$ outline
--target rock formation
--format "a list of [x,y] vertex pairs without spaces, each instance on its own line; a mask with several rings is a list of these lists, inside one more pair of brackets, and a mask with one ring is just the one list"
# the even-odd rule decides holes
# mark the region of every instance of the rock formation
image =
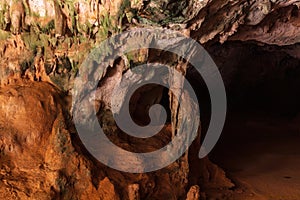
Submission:
[[[179,199],[196,200],[216,197],[212,194],[216,192],[222,194],[220,198],[229,199],[237,193],[231,180],[227,178],[225,172],[206,158],[199,161],[197,153],[200,147],[201,131],[189,150],[175,162],[163,169],[151,173],[133,174],[118,171],[110,168],[99,162],[89,153],[81,142],[72,120],[71,103],[71,93],[76,75],[85,67],[81,65],[93,47],[112,35],[138,27],[152,27],[176,30],[196,40],[206,48],[220,68],[226,86],[231,86],[229,92],[235,93],[241,85],[236,79],[241,79],[244,86],[251,87],[261,80],[266,78],[269,71],[279,79],[282,74],[289,76],[288,71],[298,74],[300,25],[299,12],[300,1],[247,0],[159,1],[151,0],[147,1],[115,0],[111,1],[81,0],[16,0],[5,0],[0,3],[0,132],[0,199],[127,199],[131,200],[148,199]],[[155,61],[172,65],[172,70],[176,70],[196,83],[196,91],[201,82],[189,65],[179,58],[164,52],[149,50],[141,50],[136,52],[130,52],[117,62],[113,61],[103,71],[94,99],[82,98],[82,107],[93,101],[98,111],[98,117],[110,140],[125,150],[137,152],[149,152],[160,148],[168,143],[174,136],[181,116],[178,110],[179,106],[172,93],[156,86],[149,86],[138,91],[132,100],[131,110],[137,123],[147,124],[149,120],[147,116],[143,118],[150,105],[163,102],[169,107],[169,120],[160,133],[148,140],[138,139],[127,135],[118,129],[109,110],[113,86],[122,80],[122,74],[140,64]],[[246,59],[242,54],[252,55],[255,51],[262,55],[277,54],[276,58],[257,58],[274,67],[264,68],[264,64],[254,69],[250,69],[256,62],[240,68],[235,60],[227,60],[230,58]],[[175,80],[174,87],[183,85],[183,80]],[[254,83],[247,79],[249,73],[256,78]],[[288,63],[277,71],[283,62]],[[294,105],[299,100],[295,98]]]

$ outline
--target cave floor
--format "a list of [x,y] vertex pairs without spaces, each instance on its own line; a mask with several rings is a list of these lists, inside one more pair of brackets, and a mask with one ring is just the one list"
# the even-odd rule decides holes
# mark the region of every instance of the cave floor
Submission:
[[[246,113],[242,113],[229,114],[228,118],[221,137],[219,141],[211,155],[212,160],[224,169],[229,177],[238,185],[240,184],[249,188],[260,197],[259,199],[282,200],[300,200],[300,117],[290,118],[252,112]],[[254,196],[253,199],[258,199]]]

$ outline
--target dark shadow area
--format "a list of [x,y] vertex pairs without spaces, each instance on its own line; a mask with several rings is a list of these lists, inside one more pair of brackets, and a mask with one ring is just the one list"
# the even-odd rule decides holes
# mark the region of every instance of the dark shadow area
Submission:
[[223,76],[227,91],[228,101],[228,108],[227,117],[224,129],[220,139],[210,155],[210,159],[224,169],[232,180],[246,184],[253,188],[256,192],[265,196],[271,199],[297,199],[300,195],[300,174],[299,170],[300,166],[300,88],[300,60],[290,54],[288,50],[294,47],[282,47],[262,45],[260,46],[249,43],[243,43],[229,42],[221,46],[219,45],[214,45],[208,48],[211,54],[218,66]]

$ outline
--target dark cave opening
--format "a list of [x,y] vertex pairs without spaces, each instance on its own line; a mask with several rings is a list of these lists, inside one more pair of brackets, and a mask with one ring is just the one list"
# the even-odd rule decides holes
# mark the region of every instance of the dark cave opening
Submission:
[[[165,123],[166,124],[170,124],[171,122],[171,114],[169,98],[169,89],[157,84],[147,84],[137,89],[134,93],[130,98],[130,104],[129,106],[130,114],[134,122],[142,126],[147,126],[150,122],[149,110],[154,104],[159,104],[165,109],[167,116]],[[160,118],[160,114],[156,117]],[[163,119],[159,120],[160,121]]]
[[[283,197],[290,199],[294,199],[300,196],[300,174],[298,169],[300,168],[300,129],[299,125],[300,121],[300,59],[290,53],[293,46],[282,47],[266,45],[258,45],[253,43],[229,42],[222,45],[213,45],[207,48],[219,68],[222,74],[227,92],[228,106],[226,122],[221,136],[213,151],[209,154],[209,158],[223,169],[234,182],[247,184],[259,193],[264,195],[272,199]],[[288,182],[286,177],[290,177]]]

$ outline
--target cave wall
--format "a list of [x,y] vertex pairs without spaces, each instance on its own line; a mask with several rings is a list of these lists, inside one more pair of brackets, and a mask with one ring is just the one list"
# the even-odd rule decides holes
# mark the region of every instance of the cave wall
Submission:
[[[107,168],[90,156],[81,143],[72,124],[69,111],[62,108],[70,108],[69,101],[74,79],[80,68],[82,62],[90,49],[111,35],[136,27],[158,27],[176,30],[200,42],[210,53],[220,70],[226,86],[232,88],[227,92],[234,94],[242,90],[250,90],[264,84],[266,91],[276,82],[283,95],[287,92],[281,84],[297,85],[299,50],[299,1],[240,0],[168,1],[138,1],[116,0],[112,1],[78,0],[71,1],[49,0],[38,1],[34,0],[21,1],[5,0],[0,3],[0,69],[1,91],[0,99],[5,107],[1,106],[1,184],[0,188],[3,198],[40,199],[86,199],[90,198],[111,199],[153,199],[157,198],[176,199],[205,199],[206,195],[204,190],[219,187],[228,189],[233,187],[232,182],[226,178],[225,173],[207,159],[199,161],[195,149],[199,148],[200,133],[191,150],[170,166],[157,172],[146,174],[131,174],[123,173]],[[121,65],[121,73],[128,69],[127,63],[139,64],[149,60],[157,60],[157,52],[140,51],[123,59],[124,63],[109,66],[115,68]],[[162,136],[167,138],[154,137],[149,149],[162,145],[172,136],[175,127],[173,122],[173,129],[169,126],[165,127]],[[141,142],[124,136],[119,145],[128,150],[136,149]],[[177,63],[177,69],[185,75],[189,66],[185,63],[180,63],[178,58],[160,54],[162,59]],[[107,70],[103,75],[101,91],[110,91],[111,83],[105,84],[107,76],[112,77],[112,82],[121,80],[117,73],[112,75]],[[178,105],[176,101],[170,100],[172,122],[180,120],[176,112]],[[261,61],[252,63],[247,60],[250,56]],[[151,97],[158,91],[151,93],[152,87],[145,91]],[[106,114],[107,104],[98,107]],[[267,98],[278,99],[276,91]],[[7,107],[8,98],[16,107]],[[39,120],[24,123],[28,118],[34,118]],[[113,136],[109,138],[117,143],[119,139]],[[291,83],[284,82],[286,78],[291,76]],[[107,114],[101,117],[111,122]],[[291,93],[296,92],[297,88],[291,88]],[[20,95],[26,100],[17,100]],[[113,132],[114,125],[107,130]],[[294,105],[299,100],[293,98]],[[264,95],[263,89],[258,95]],[[17,159],[21,154],[23,159]]]

